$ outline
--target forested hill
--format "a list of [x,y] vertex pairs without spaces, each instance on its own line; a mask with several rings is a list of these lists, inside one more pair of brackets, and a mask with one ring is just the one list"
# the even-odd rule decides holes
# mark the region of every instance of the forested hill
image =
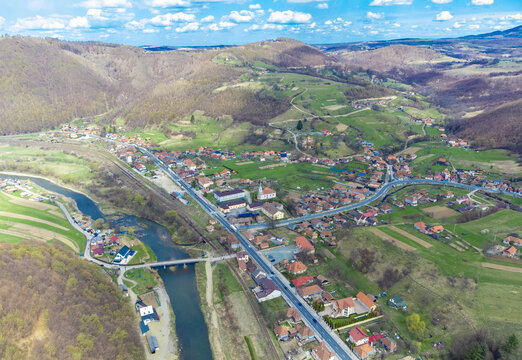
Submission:
[[73,256],[70,252],[47,245],[37,244],[32,245],[26,244],[14,245],[0,242],[0,359],[64,359],[144,359],[144,353],[135,324],[133,310],[128,300],[102,272],[99,267]]
[[[274,66],[282,69],[324,65],[331,61],[330,57],[304,43],[285,38],[228,48],[187,52],[178,51],[152,52],[141,48],[91,42],[70,42],[17,36],[0,38],[0,134],[29,132],[53,127],[77,117],[85,117],[107,113],[108,118],[123,117],[129,126],[143,126],[173,121],[201,109],[211,116],[231,115],[235,120],[261,123],[287,110],[290,104],[263,92],[245,88],[228,89],[218,92],[214,91],[225,83],[236,80],[243,75],[252,73],[254,63],[262,68]],[[234,60],[227,63],[221,60],[229,57]]]

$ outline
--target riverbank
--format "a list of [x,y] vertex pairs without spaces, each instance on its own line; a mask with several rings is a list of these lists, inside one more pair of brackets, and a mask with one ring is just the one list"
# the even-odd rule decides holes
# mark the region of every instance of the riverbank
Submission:
[[[160,337],[164,338],[162,347],[167,349],[168,354],[163,358],[170,359],[179,356],[177,342],[182,350],[186,359],[212,359],[206,324],[201,313],[193,268],[189,266],[184,268],[180,271],[172,271],[168,269],[160,269],[158,273],[161,279],[155,287],[156,291],[162,296],[161,304],[165,309],[161,318],[167,318],[166,321],[152,325],[153,330],[157,325],[161,331]],[[138,229],[134,234],[140,241],[149,246],[160,261],[188,258],[188,254],[183,250],[175,247],[172,241],[170,232],[164,226],[144,218],[140,218],[134,215],[122,215],[114,219],[114,226],[134,227]],[[69,198],[82,203],[77,205],[79,209],[87,210],[85,215],[89,216],[91,211],[100,211],[92,199],[75,192],[71,189],[62,188],[54,183],[46,181],[44,185],[51,187],[60,187],[62,192],[73,192]],[[28,174],[19,174],[18,176],[40,182],[47,179],[39,179]],[[49,192],[57,192],[43,186],[39,185]]]

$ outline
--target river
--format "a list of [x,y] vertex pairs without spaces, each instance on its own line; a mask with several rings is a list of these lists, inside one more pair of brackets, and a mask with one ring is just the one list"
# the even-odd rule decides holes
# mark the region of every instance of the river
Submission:
[[[163,281],[171,302],[176,321],[176,332],[180,349],[180,358],[188,360],[203,360],[212,359],[212,354],[208,337],[208,330],[200,306],[200,299],[196,286],[194,265],[183,268],[178,268],[174,271],[167,269],[158,270]],[[150,247],[156,255],[159,261],[188,258],[190,256],[182,249],[175,246],[171,239],[170,232],[164,226],[149,220],[131,215],[113,215],[103,214],[96,203],[88,197],[82,194],[62,187],[45,179],[22,176],[0,175],[1,177],[17,179],[29,179],[46,190],[66,196],[74,200],[78,208],[84,215],[89,216],[94,220],[102,217],[112,221],[116,225],[133,226],[138,228],[134,235]]]

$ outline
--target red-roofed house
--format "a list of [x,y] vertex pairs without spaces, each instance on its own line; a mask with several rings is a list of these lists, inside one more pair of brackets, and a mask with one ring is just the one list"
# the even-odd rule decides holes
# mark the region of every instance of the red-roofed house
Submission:
[[300,261],[295,261],[288,266],[288,270],[291,274],[295,275],[299,274],[304,273],[307,269],[306,265],[305,265]]
[[329,351],[325,343],[321,341],[321,343],[313,348],[312,347],[311,354],[313,359],[316,360],[333,360],[335,359],[335,355],[334,353]]
[[334,312],[334,317],[347,317],[354,313],[355,308],[355,304],[353,299],[352,297],[348,297],[343,299],[335,300],[334,303],[333,307],[335,314]]
[[369,342],[369,336],[358,326],[357,326],[349,332],[349,341],[357,346],[361,345],[366,344]]
[[295,287],[299,287],[304,285],[308,283],[313,281],[313,276],[304,276],[302,277],[301,277],[294,279],[291,281],[292,283]]
[[296,239],[296,244],[300,251],[303,251],[309,254],[311,254],[315,252],[315,247],[303,236],[298,236]]

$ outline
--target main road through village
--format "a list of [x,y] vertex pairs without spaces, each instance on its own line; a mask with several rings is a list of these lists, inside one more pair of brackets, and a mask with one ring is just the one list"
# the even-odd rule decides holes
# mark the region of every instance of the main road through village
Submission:
[[[291,306],[298,310],[306,324],[313,330],[317,337],[323,340],[339,359],[346,359],[357,360],[356,355],[349,349],[347,345],[301,297],[295,288],[291,287],[287,279],[275,269],[273,265],[251,245],[249,241],[239,232],[238,228],[230,223],[215,206],[178,176],[166,165],[146,148],[136,147],[151,158],[169,177],[177,183],[211,216],[217,219],[224,228],[237,237],[243,248],[266,274],[268,278],[274,281],[280,289],[283,297]],[[392,181],[387,177],[384,185],[372,196],[358,203],[319,213],[277,222],[275,226],[285,226],[294,223],[330,215],[364,206],[386,195],[394,187],[421,184],[428,185],[451,186],[469,190],[481,190],[490,192],[501,193],[500,191],[452,182],[446,182],[427,180],[398,180]],[[267,228],[275,224],[260,224],[262,225],[245,226],[240,229],[260,229]],[[509,193],[509,195],[522,196],[518,194]]]

